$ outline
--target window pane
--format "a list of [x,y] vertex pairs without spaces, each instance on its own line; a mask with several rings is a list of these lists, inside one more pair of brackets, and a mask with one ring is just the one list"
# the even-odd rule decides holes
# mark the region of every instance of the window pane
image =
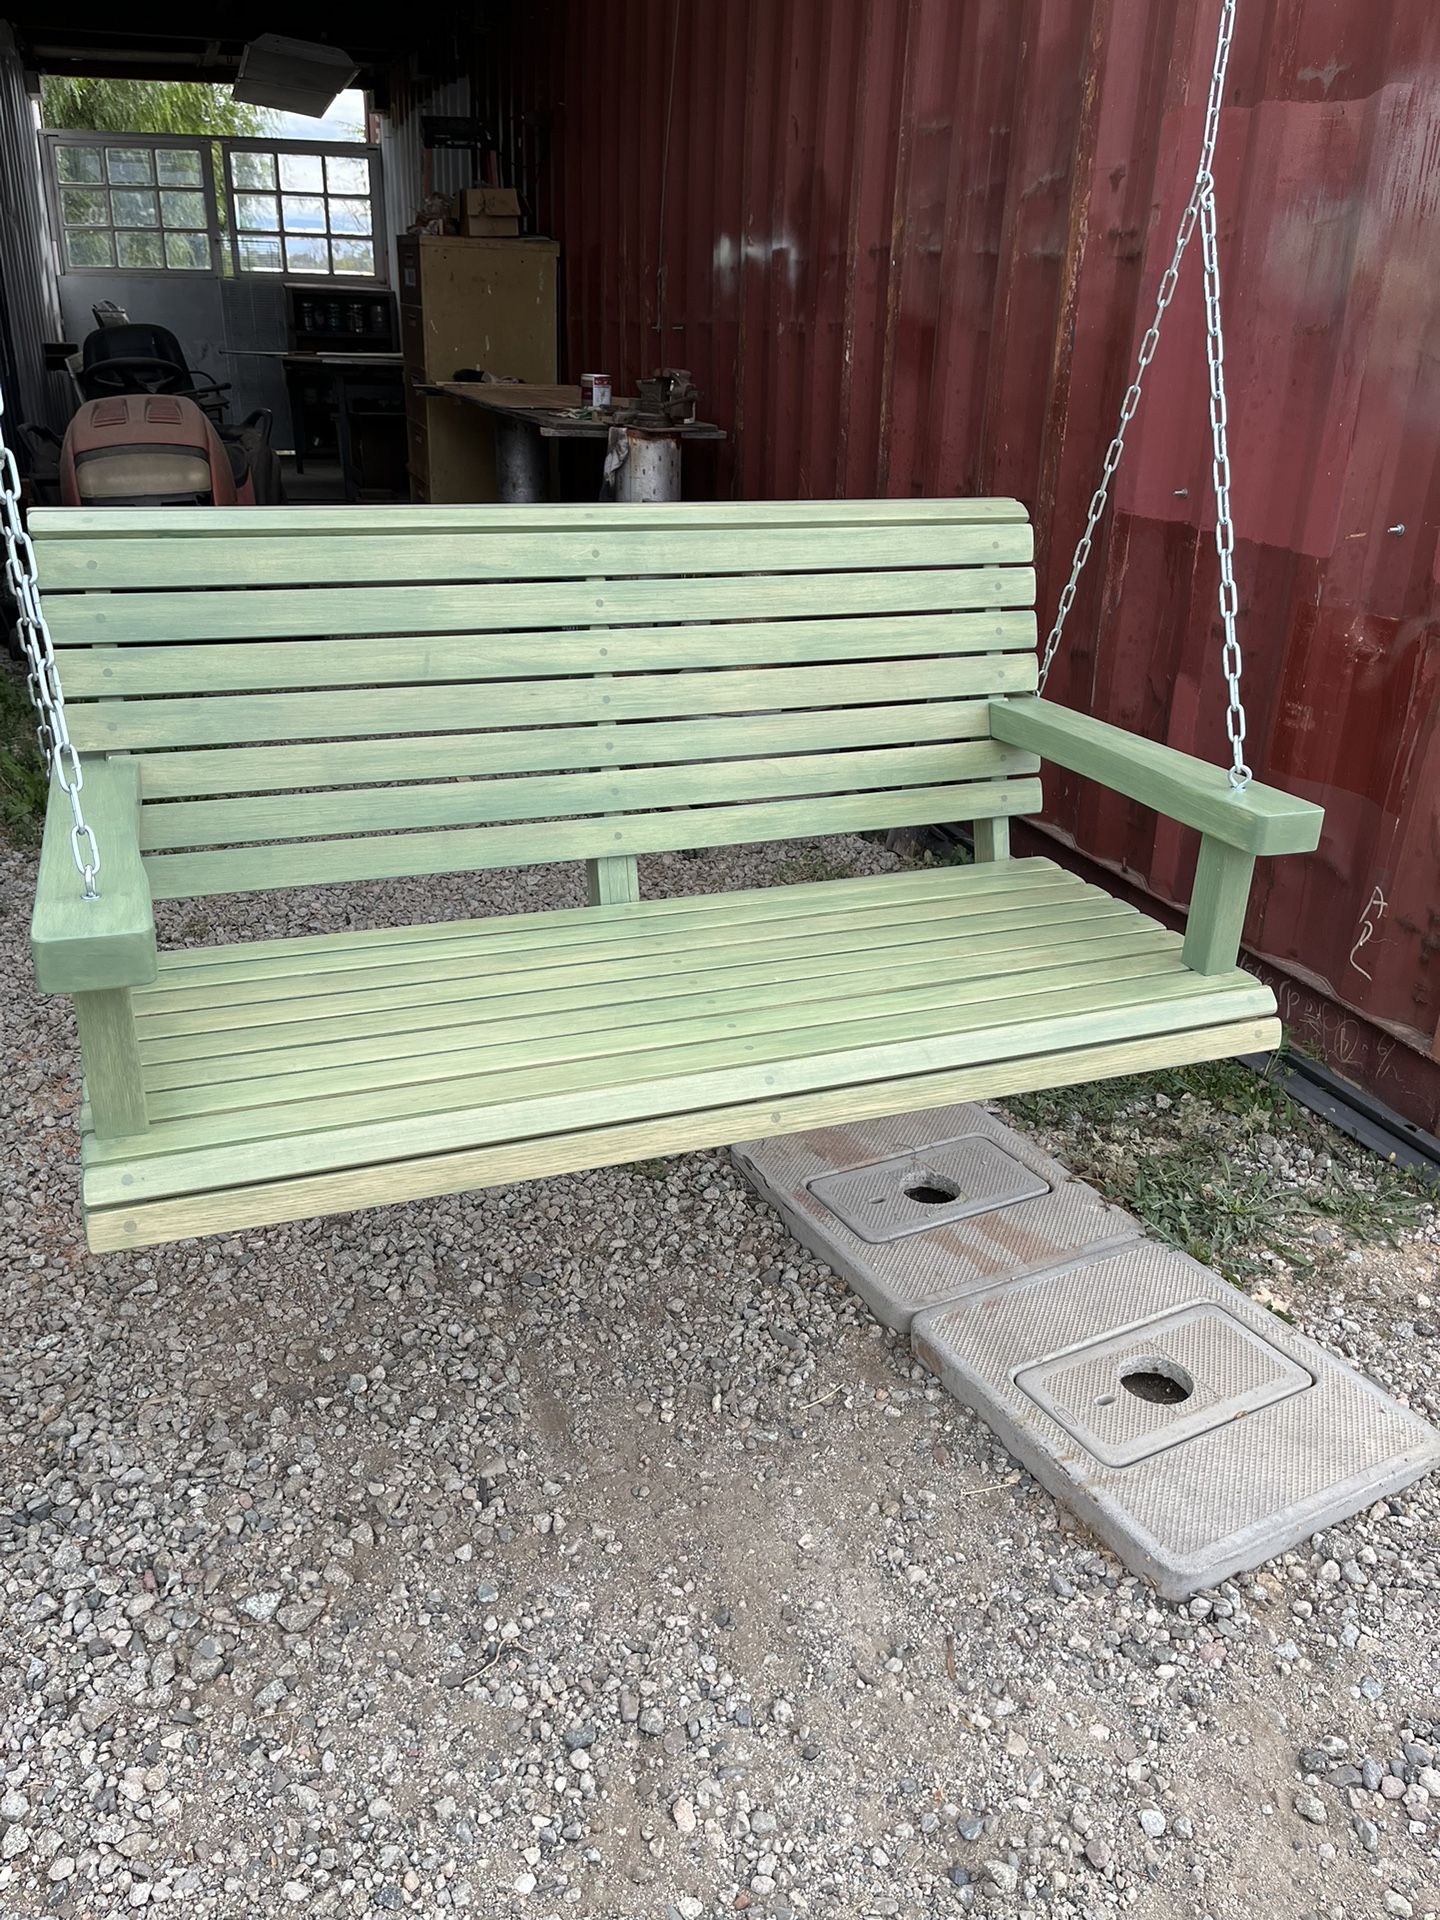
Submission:
[[368,199],[337,199],[329,201],[329,213],[331,232],[338,233],[370,234],[371,229],[371,208]]
[[319,193],[323,188],[322,156],[311,154],[297,154],[289,153],[280,155],[280,183],[283,190],[305,193]]
[[325,165],[327,190],[332,194],[368,194],[370,190],[369,164],[366,159],[349,156],[332,156],[326,156]]
[[374,250],[371,241],[337,238],[332,241],[334,261],[334,273],[374,276]]
[[282,271],[281,247],[278,238],[274,239],[241,235],[238,239],[239,261],[241,269],[245,271],[278,273]]
[[237,188],[273,191],[275,184],[275,165],[273,153],[232,152],[230,159],[232,181]]
[[278,231],[280,222],[278,200],[274,195],[260,195],[238,194],[236,198],[237,225],[241,231],[262,232]]
[[103,178],[102,156],[99,148],[61,145],[55,149],[57,177],[61,183],[98,184]]
[[203,229],[207,225],[204,194],[192,191],[165,191],[160,195],[164,224],[168,227]]
[[282,202],[284,213],[284,226],[287,232],[325,232],[325,204],[320,196],[285,195]]
[[76,268],[114,266],[113,236],[107,231],[67,230],[65,237],[65,247],[68,264]]
[[113,221],[116,226],[133,227],[156,227],[159,223],[157,197],[153,191],[117,191],[112,192]]
[[103,189],[98,191],[81,188],[64,188],[61,193],[62,219],[66,227],[103,226],[108,224],[108,198]]
[[324,238],[297,237],[289,236],[285,242],[286,266],[289,271],[316,274],[329,274],[330,266],[327,244]]
[[185,149],[157,150],[155,158],[158,178],[161,185],[200,187],[203,183],[200,154],[197,150]]
[[111,148],[106,155],[109,181],[122,184],[149,184],[154,178],[151,150],[145,149],[131,149]]
[[119,266],[134,269],[158,269],[164,265],[160,235],[156,232],[132,232],[120,231],[115,236]]
[[210,244],[207,234],[186,232],[170,232],[165,235],[165,258],[167,267],[182,270],[208,270],[210,266]]

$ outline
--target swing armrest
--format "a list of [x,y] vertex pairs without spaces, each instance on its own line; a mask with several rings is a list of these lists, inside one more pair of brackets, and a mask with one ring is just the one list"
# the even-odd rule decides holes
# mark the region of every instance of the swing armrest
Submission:
[[1277,789],[1252,782],[1243,792],[1236,792],[1225,769],[1034,696],[990,701],[991,737],[1035,753],[1248,855],[1267,855],[1312,851],[1319,843],[1324,809]]
[[71,848],[72,817],[68,795],[56,780],[51,780],[31,930],[32,952],[38,984],[45,992],[74,993],[126,987],[151,982],[156,976],[156,943],[149,883],[141,862],[139,840],[139,772],[133,761],[91,758],[84,763],[83,808],[102,855],[97,899],[86,900]]

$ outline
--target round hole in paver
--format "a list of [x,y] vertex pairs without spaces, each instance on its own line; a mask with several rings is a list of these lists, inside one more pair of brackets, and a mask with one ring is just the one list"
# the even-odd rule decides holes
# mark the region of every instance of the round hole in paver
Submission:
[[958,1187],[936,1175],[931,1174],[921,1176],[903,1189],[906,1197],[923,1206],[936,1206],[947,1205],[959,1198],[960,1192]]
[[1193,1379],[1184,1368],[1169,1360],[1150,1358],[1125,1370],[1121,1376],[1121,1386],[1135,1397],[1152,1404],[1171,1405],[1182,1403],[1193,1395],[1195,1388]]

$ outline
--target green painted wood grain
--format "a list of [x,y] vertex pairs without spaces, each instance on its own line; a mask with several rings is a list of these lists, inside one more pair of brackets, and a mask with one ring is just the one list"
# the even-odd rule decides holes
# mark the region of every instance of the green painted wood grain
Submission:
[[941,784],[1035,774],[1039,758],[990,742],[828,754],[809,754],[674,766],[362,788],[320,794],[149,803],[143,810],[140,825],[142,851],[150,852],[296,838],[326,838],[358,833],[552,819],[615,812]]
[[1234,847],[1256,854],[1311,851],[1318,845],[1324,810],[1279,790],[1254,782],[1241,793],[1231,786],[1227,770],[1040,699],[994,701],[991,712],[992,736],[1029,750]]
[[[667,1072],[664,1051],[646,1055],[640,1078],[618,1085],[616,1061],[563,1066],[560,1092],[544,1091],[544,1073],[498,1075],[491,1103],[403,1115],[253,1140],[230,1140],[240,1116],[184,1123],[185,1150],[160,1151],[171,1129],[157,1128],[133,1142],[92,1142],[83,1182],[87,1208],[113,1206],[349,1167],[663,1115],[683,1115],[707,1106],[770,1100],[824,1086],[844,1086],[1008,1058],[1271,1015],[1274,996],[1244,975],[1204,978],[1186,970],[1175,976],[1087,989],[1067,1005],[1064,995],[1007,1002],[1008,1019],[998,1023],[981,1008],[959,1031],[954,1009],[940,1009],[896,1020],[884,1041],[835,1026],[820,1051],[812,1028],[798,1042],[804,1051],[786,1056],[749,1038],[714,1045],[698,1070],[692,1060],[675,1073]],[[461,1083],[448,1097],[473,1098],[474,1088]]]
[[1011,498],[825,499],[808,500],[605,503],[474,504],[220,508],[33,509],[28,524],[42,553],[55,543],[163,538],[178,541],[187,537],[239,546],[253,538],[286,537],[298,543],[323,535],[346,535],[365,540],[403,530],[425,535],[525,531],[564,533],[613,530],[620,521],[626,530],[856,526],[961,525],[1027,521],[1025,505]]
[[588,903],[593,906],[635,903],[641,898],[637,862],[633,856],[623,856],[586,861],[586,886]]
[[143,1070],[146,1090],[175,1096],[154,1106],[158,1118],[411,1082],[433,1081],[488,1065],[494,1048],[517,1047],[527,1066],[542,1057],[584,1057],[637,1049],[647,1032],[668,1046],[705,1020],[724,1031],[761,1031],[812,1024],[823,1010],[833,1014],[840,992],[848,1019],[903,994],[908,1009],[951,994],[958,987],[999,1000],[1044,978],[1068,984],[1096,969],[1105,978],[1174,971],[1182,964],[1177,937],[1160,928],[1143,932],[1132,925],[1109,934],[1005,957],[1003,989],[997,991],[997,965],[960,947],[929,946],[860,956],[868,966],[807,975],[791,964],[759,982],[722,968],[687,981],[646,982],[644,994],[625,998],[612,986],[565,999],[559,1012],[541,994],[452,1004],[448,1023],[433,1009],[430,1025],[317,1043],[308,1023],[295,1044],[262,1050],[234,1049],[183,1062],[158,1063]]
[[[431,690],[410,688],[76,702],[69,707],[71,735],[82,752],[345,737],[430,732],[442,723],[451,731],[691,717],[770,709],[891,703],[896,690],[894,668],[886,662],[836,665],[489,682]],[[927,664],[925,685],[938,699],[1026,689],[1035,683],[1035,657],[1022,654],[938,659]]]
[[718,936],[697,947],[655,939],[549,960],[536,952],[492,958],[471,948],[454,958],[421,957],[414,964],[230,981],[227,987],[144,992],[136,1001],[146,1059],[310,1042],[325,1021],[354,1022],[353,1032],[383,1033],[386,1021],[419,1026],[480,1018],[502,1001],[549,1000],[561,1027],[570,1007],[626,1000],[642,991],[657,997],[709,987],[713,975],[742,986],[763,986],[774,980],[834,980],[851,971],[879,968],[888,954],[901,966],[932,950],[950,965],[997,969],[1081,942],[1161,933],[1179,950],[1179,938],[1117,902],[1043,907],[1006,915],[965,909],[885,924],[868,923],[837,931],[791,922],[775,937],[752,929],[743,940]]
[[[447,1103],[446,1084],[514,1070],[529,1073],[609,1058],[629,1066],[650,1051],[679,1058],[679,1050],[781,1035],[783,1044],[814,1028],[820,1035],[838,1019],[832,996],[738,1001],[728,994],[699,994],[670,1001],[659,1019],[644,998],[630,1005],[619,1020],[613,1007],[597,1018],[578,1020],[571,1016],[547,1026],[544,1014],[469,1033],[469,1043],[325,1067],[288,1062],[279,1074],[234,1077],[155,1095],[149,1104],[156,1123],[281,1106],[275,1122],[287,1130],[308,1102],[321,1101],[333,1119],[335,1100],[343,1098],[355,1119],[383,1114],[392,1095],[410,1112],[412,1098],[423,1099],[425,1111]],[[844,1002],[844,1025],[855,1031],[868,1020],[887,1031],[898,1013],[907,1021],[932,1009],[957,1009],[980,1002],[999,1020],[1009,999],[1055,992],[1069,997],[1090,986],[1174,977],[1184,966],[1173,942],[1151,942],[1134,951],[1073,959],[1064,966],[956,979],[940,964],[897,981],[869,977],[853,982]],[[249,1122],[252,1133],[266,1129],[263,1116]]]
[[987,1062],[974,1066],[653,1118],[590,1131],[572,1132],[299,1178],[224,1188],[175,1200],[86,1211],[86,1240],[94,1252],[134,1249],[212,1233],[232,1233],[329,1212],[407,1201],[714,1147],[764,1134],[806,1131],[833,1125],[1267,1051],[1279,1043],[1281,1030],[1275,1019],[1249,1019]]
[[978,819],[972,823],[974,858],[977,864],[986,864],[1008,860],[1010,853],[1009,820],[1004,818]]
[[1004,781],[625,815],[609,815],[559,822],[445,830],[302,843],[148,855],[144,866],[156,899],[261,891],[273,888],[444,873],[863,831],[998,813],[1035,812],[1040,804],[1039,782],[1015,778]]
[[[748,528],[741,544],[729,526],[632,529],[622,517],[585,531],[527,530],[524,522],[481,533],[378,532],[367,540],[316,532],[304,543],[301,578],[307,586],[587,579],[591,576],[653,579],[665,585],[675,576],[753,574],[1027,564],[1034,544],[1028,523],[850,525]],[[46,594],[76,590],[291,587],[296,581],[296,548],[292,539],[254,534],[243,540],[176,540],[165,532],[154,537],[62,542],[46,552],[44,579]]]
[[57,781],[51,780],[31,927],[31,947],[37,980],[42,991],[69,993],[129,986],[153,979],[156,971],[156,946],[149,885],[141,863],[138,840],[138,769],[124,758],[110,763],[98,757],[84,762],[83,807],[102,853],[97,898],[87,900],[71,847],[72,816],[68,797]]
[[129,988],[75,992],[74,1005],[85,1079],[89,1126],[98,1137],[133,1136],[147,1130],[147,1112],[140,1053]]
[[815,751],[989,737],[988,700],[977,698],[656,722],[633,721],[620,725],[547,726],[503,732],[440,734],[284,746],[168,750],[137,754],[145,800],[231,793],[256,793],[413,779],[420,765],[436,778],[638,764],[668,764],[787,751]]
[[428,635],[196,644],[178,640],[166,645],[101,649],[87,644],[59,649],[67,699],[242,691],[302,690],[333,686],[419,685],[534,676],[541,665],[550,674],[610,673],[740,666],[766,666],[1033,650],[1037,633],[1033,612],[1000,612],[715,623],[688,626]]
[[326,933],[248,941],[243,945],[193,946],[160,954],[157,990],[185,975],[248,977],[254,970],[307,968],[314,960],[325,966],[352,964],[349,957],[381,949],[389,957],[412,947],[480,940],[497,951],[564,944],[588,945],[615,936],[627,938],[668,922],[737,926],[754,919],[765,921],[828,914],[844,916],[905,903],[995,896],[1004,901],[1035,888],[1066,887],[1078,893],[1109,898],[1048,858],[1030,857],[990,872],[958,867],[921,868],[711,894],[660,895],[644,901],[638,917],[628,911],[596,909],[579,916],[569,907],[489,917],[432,921],[397,927],[352,927]]
[[1036,586],[1032,568],[965,568],[608,581],[600,585],[569,581],[474,585],[368,586],[363,590],[308,586],[301,579],[284,589],[217,589],[200,592],[55,593],[48,601],[51,631],[58,644],[153,644],[167,640],[207,641],[371,634],[478,631],[575,626],[652,626],[661,612],[674,622],[933,612],[1033,607]]
[[1234,966],[1239,952],[1256,856],[1207,835],[1202,840],[1184,940],[1184,958],[1200,974],[1219,974]]

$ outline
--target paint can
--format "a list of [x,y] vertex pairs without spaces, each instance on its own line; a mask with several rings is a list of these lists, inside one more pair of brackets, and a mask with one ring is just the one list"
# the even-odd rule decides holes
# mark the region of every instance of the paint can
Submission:
[[598,409],[608,409],[612,402],[612,380],[608,373],[581,374],[580,381],[580,402],[582,407],[592,407]]

